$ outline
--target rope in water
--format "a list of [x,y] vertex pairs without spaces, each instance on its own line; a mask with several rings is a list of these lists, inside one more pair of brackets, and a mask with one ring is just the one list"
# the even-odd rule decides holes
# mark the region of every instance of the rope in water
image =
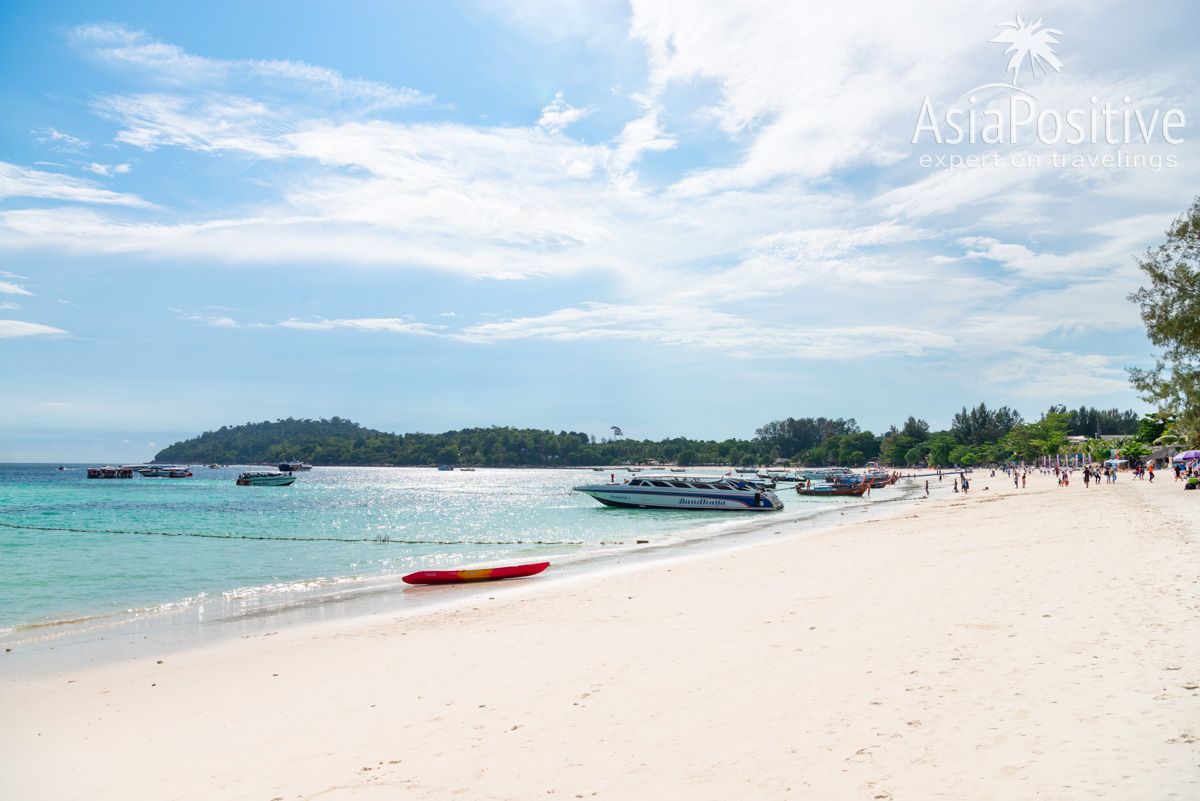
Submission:
[[23,530],[77,533],[175,537],[187,537],[216,539],[270,541],[359,543],[364,542],[427,545],[582,545],[584,541],[508,540],[501,541],[471,540],[421,540],[399,539],[386,535],[363,538],[306,536],[275,536],[240,534],[218,534],[198,532],[171,532],[136,530],[91,529],[64,527],[49,527],[15,524],[0,521],[0,527]]

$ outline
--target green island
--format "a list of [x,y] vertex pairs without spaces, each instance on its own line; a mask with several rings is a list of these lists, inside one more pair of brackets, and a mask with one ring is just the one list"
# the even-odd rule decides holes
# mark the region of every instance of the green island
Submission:
[[752,439],[701,440],[679,437],[655,440],[626,437],[618,426],[602,437],[580,432],[493,426],[443,432],[395,434],[366,428],[347,419],[284,419],[224,427],[166,447],[153,458],[160,463],[270,464],[290,459],[331,466],[420,466],[441,464],[504,467],[554,467],[656,462],[683,465],[769,465],[783,460],[795,464],[860,466],[871,460],[895,466],[967,466],[1079,452],[1105,459],[1114,447],[1130,458],[1144,457],[1170,422],[1159,415],[1141,415],[1131,410],[1052,407],[1035,422],[1026,422],[1016,410],[1003,406],[993,409],[983,403],[955,414],[948,430],[932,431],[925,420],[913,417],[881,434],[861,429],[854,419],[809,417],[774,420],[757,429]]

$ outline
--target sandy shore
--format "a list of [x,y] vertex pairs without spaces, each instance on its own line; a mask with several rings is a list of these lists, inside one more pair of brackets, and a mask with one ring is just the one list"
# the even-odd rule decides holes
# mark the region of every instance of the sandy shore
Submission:
[[1200,799],[1200,607],[1196,552],[1200,544],[1200,498],[1168,480],[1061,489],[1040,476],[1019,492],[1002,478],[977,477],[971,496],[945,495],[904,504],[898,516],[608,575],[504,588],[466,608],[308,627],[34,679],[0,678],[0,797],[8,799],[531,799],[535,798],[682,799],[1119,799]]

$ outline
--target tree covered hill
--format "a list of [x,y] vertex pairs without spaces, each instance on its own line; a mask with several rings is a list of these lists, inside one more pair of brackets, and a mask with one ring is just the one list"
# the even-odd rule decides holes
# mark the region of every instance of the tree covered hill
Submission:
[[324,465],[383,465],[412,466],[442,464],[465,464],[489,466],[548,466],[593,465],[654,459],[687,463],[756,463],[768,458],[765,449],[748,440],[704,441],[675,438],[653,441],[617,437],[600,441],[585,433],[504,427],[472,428],[435,434],[413,433],[399,435],[369,429],[337,416],[327,420],[287,419],[225,427],[164,448],[153,459],[160,463],[274,464],[289,459]]
[[[495,426],[444,432],[395,434],[369,429],[339,417],[315,420],[291,418],[219,428],[161,450],[153,460],[166,463],[276,464],[285,460],[299,460],[320,465],[381,465],[412,466],[446,464],[493,466],[570,466],[657,462],[687,465],[764,465],[783,458],[795,464],[860,466],[875,459],[894,466],[970,465],[1036,458],[1065,451],[1069,434],[1140,434],[1143,421],[1136,412],[1054,406],[1035,423],[1026,423],[1014,409],[981,405],[956,414],[948,431],[931,431],[927,422],[915,416],[879,435],[860,429],[854,418],[789,418],[769,422],[756,430],[754,439],[698,440],[681,437],[653,440],[626,438],[616,426],[612,437],[599,439],[586,433]],[[1161,425],[1147,427],[1147,443],[1161,432]]]

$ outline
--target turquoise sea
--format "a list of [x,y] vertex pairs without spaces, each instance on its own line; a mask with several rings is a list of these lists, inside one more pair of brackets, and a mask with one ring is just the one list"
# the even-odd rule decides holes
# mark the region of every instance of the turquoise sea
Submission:
[[238,487],[234,479],[245,467],[214,469],[195,466],[189,479],[88,480],[85,465],[0,465],[0,638],[13,643],[54,636],[57,632],[186,611],[194,618],[213,620],[360,591],[402,591],[399,577],[413,570],[546,560],[560,564],[637,551],[639,540],[648,540],[652,547],[717,538],[723,533],[836,511],[842,505],[785,494],[784,512],[756,515],[613,509],[571,490],[574,485],[608,480],[609,475],[586,470],[486,469],[446,472],[428,468],[318,468],[302,473],[292,487]]

